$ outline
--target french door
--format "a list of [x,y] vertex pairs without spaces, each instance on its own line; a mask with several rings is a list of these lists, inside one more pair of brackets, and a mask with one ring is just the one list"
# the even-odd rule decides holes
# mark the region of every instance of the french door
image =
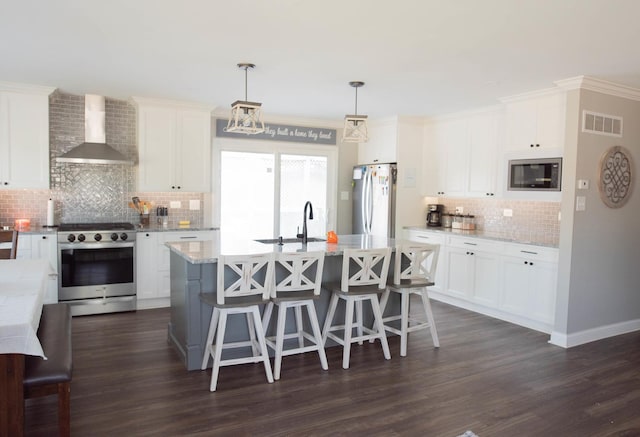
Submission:
[[219,199],[218,206],[220,227],[223,234],[243,239],[274,238],[281,236],[285,238],[294,237],[298,232],[302,232],[304,204],[308,201],[312,203],[314,220],[307,219],[308,236],[325,237],[327,230],[335,228],[335,150],[313,150],[291,147],[261,151],[234,147],[220,149],[219,158]]

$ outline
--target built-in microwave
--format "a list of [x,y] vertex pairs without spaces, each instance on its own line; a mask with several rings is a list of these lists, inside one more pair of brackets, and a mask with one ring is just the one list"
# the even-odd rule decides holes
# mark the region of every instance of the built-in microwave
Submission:
[[515,191],[561,191],[562,158],[556,158],[528,159],[519,159],[509,160],[508,167],[508,190]]

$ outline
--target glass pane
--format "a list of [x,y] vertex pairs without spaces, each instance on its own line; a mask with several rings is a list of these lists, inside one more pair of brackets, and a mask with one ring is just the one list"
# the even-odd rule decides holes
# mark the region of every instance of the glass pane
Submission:
[[302,232],[304,204],[308,201],[312,201],[314,220],[307,220],[308,236],[326,238],[327,210],[327,157],[323,156],[289,155],[281,155],[280,219],[280,234],[284,237],[294,237],[298,228]]
[[274,173],[275,159],[273,154],[221,151],[221,197],[220,202],[221,212],[221,230],[224,234],[243,239],[271,238],[273,234],[274,224]]

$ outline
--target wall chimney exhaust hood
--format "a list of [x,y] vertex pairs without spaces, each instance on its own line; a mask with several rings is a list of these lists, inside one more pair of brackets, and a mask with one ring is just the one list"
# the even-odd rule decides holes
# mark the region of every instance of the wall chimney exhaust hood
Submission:
[[133,161],[112,147],[106,144],[105,121],[105,97],[97,95],[85,95],[85,142],[79,145],[57,158],[56,161],[66,163],[97,164],[120,164],[133,165]]

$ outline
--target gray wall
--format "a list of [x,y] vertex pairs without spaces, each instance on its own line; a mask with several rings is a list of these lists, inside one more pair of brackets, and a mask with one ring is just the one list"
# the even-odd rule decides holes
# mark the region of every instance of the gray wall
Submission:
[[[348,234],[352,233],[352,184],[353,168],[357,163],[357,157],[358,147],[357,143],[339,143],[338,150],[338,176],[337,187],[338,191],[337,198],[337,217],[336,234]],[[348,200],[341,200],[341,192],[347,191],[350,194]],[[339,136],[341,137],[341,131]]]
[[[640,233],[637,228],[640,206],[637,177],[629,202],[621,208],[611,209],[601,201],[598,189],[598,166],[601,156],[611,147],[617,145],[623,146],[631,152],[635,165],[636,176],[640,162],[640,102],[586,90],[569,91],[567,103],[567,134],[565,148],[562,212],[557,310],[554,331],[568,335],[594,330],[604,332],[613,325],[627,326],[631,329],[640,322]],[[583,109],[623,117],[623,138],[581,132],[581,117]],[[575,212],[575,196],[586,196],[586,211]],[[589,190],[576,190],[576,179],[587,179],[591,182]]]

